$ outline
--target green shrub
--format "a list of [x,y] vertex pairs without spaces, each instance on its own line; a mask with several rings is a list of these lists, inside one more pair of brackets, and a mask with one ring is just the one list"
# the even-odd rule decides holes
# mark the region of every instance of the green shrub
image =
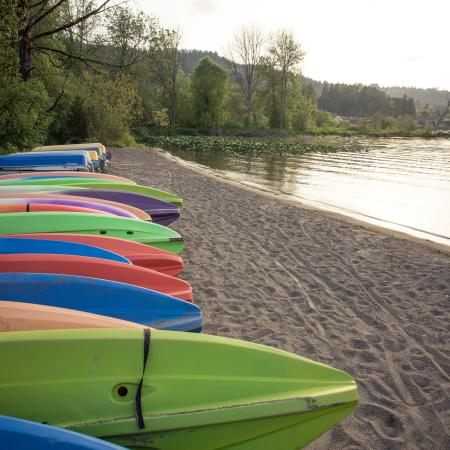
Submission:
[[0,86],[0,147],[15,148],[19,150],[26,149],[44,143],[47,137],[48,129],[51,119],[51,115],[48,111],[49,105],[49,98],[44,88],[40,82],[34,80],[25,82],[14,78],[8,78],[7,81]]
[[85,94],[82,109],[86,119],[87,133],[90,139],[94,139],[103,142],[129,142],[130,127],[133,122],[141,113],[141,104],[140,99],[136,90],[130,83],[126,77],[119,75],[114,78],[98,75],[85,74]]
[[118,139],[114,140],[107,140],[106,139],[105,144],[112,147],[124,148],[125,147],[137,147],[142,148],[143,146],[142,144],[138,144],[134,136],[128,133],[127,133],[123,135]]

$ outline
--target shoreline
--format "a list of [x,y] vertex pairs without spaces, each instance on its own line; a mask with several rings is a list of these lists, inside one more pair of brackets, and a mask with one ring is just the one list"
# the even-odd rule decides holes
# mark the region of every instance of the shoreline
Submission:
[[154,149],[129,149],[114,149],[112,172],[132,179],[138,183],[177,193],[184,201],[181,219],[170,226],[183,236],[185,243],[183,254],[185,269],[180,277],[192,285],[195,303],[204,310],[204,333],[251,341],[290,352],[349,373],[357,382],[360,399],[356,412],[308,446],[308,450],[386,450],[450,448],[450,433],[446,424],[450,419],[450,331],[450,255],[408,240],[399,239],[301,207],[297,202],[280,201],[278,197],[236,185],[228,180],[221,180],[180,164]]
[[329,210],[316,205],[309,204],[300,198],[293,200],[291,196],[266,189],[261,186],[254,186],[246,183],[231,179],[226,176],[221,174],[213,169],[208,168],[173,155],[165,149],[153,147],[145,147],[157,151],[161,156],[182,166],[206,176],[248,191],[255,192],[259,194],[288,204],[294,206],[321,214],[327,217],[343,221],[349,224],[360,226],[369,230],[396,238],[428,247],[443,253],[450,254],[450,246],[409,234],[405,232],[392,229],[386,226],[378,225],[351,216],[344,213]]

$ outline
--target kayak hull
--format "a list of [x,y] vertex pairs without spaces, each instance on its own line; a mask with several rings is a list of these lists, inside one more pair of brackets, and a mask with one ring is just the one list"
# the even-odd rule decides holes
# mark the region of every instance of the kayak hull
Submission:
[[142,325],[165,330],[197,332],[201,331],[203,325],[202,312],[200,308],[194,304],[151,290],[124,283],[89,277],[59,274],[29,273],[0,273],[0,286],[1,298],[8,301],[44,305],[86,312],[97,315],[107,316],[124,321],[137,323]]
[[68,190],[59,190],[53,192],[71,196],[82,196],[97,199],[102,199],[127,204],[144,211],[149,214],[153,222],[162,225],[167,226],[180,218],[180,209],[172,204],[161,200],[144,195],[135,193],[113,190],[107,190],[102,188],[82,189],[79,190],[75,188]]
[[132,264],[151,269],[168,275],[175,276],[183,270],[183,262],[181,257],[172,253],[146,245],[122,239],[100,236],[72,234],[43,233],[45,234],[35,234],[13,235],[7,237],[16,237],[36,239],[54,240],[58,241],[79,243],[104,249],[120,255],[129,260]]
[[46,450],[50,449],[55,450],[127,450],[122,447],[88,436],[43,424],[19,419],[11,417],[0,416],[0,441],[4,450]]
[[96,208],[103,207],[108,209],[112,207],[116,214],[124,217],[137,218],[146,221],[151,221],[151,216],[144,211],[126,204],[102,199],[78,196],[59,194],[51,194],[43,192],[26,192],[26,190],[21,190],[15,193],[5,193],[5,188],[0,189],[0,200],[4,200],[6,201],[12,198],[25,198],[28,200],[45,201],[52,200],[56,200],[59,202],[68,202],[65,204],[70,204],[74,201],[79,202],[91,202],[96,205]]
[[33,304],[0,300],[0,332],[64,329],[99,328],[127,328],[142,329],[142,325],[113,318],[70,309]]
[[[66,195],[65,198],[35,198],[26,196],[24,197],[18,197],[4,198],[0,197],[0,209],[7,209],[7,205],[18,203],[27,210],[27,205],[30,205],[29,209],[34,211],[39,208],[43,211],[48,211],[85,212],[101,214],[107,214],[137,219],[139,218],[135,215],[122,208],[106,204],[102,204],[92,200],[82,200],[72,199]],[[8,211],[10,212],[19,212],[21,211]],[[47,205],[45,210],[43,205]],[[77,208],[82,208],[78,210]]]
[[95,214],[101,214],[114,215],[108,212],[91,208],[72,205],[59,204],[43,203],[23,201],[19,201],[6,203],[0,201],[0,213],[23,212],[23,213],[27,212],[31,213],[38,212],[73,212]]
[[135,182],[127,178],[109,174],[100,173],[68,171],[53,171],[51,172],[22,172],[11,174],[3,175],[2,176],[0,172],[0,181],[7,180],[29,180],[33,179],[36,180],[45,178],[62,177],[79,177],[86,178],[105,179],[118,182],[122,182],[131,184],[135,184]]
[[0,235],[43,233],[65,233],[98,235],[116,237],[150,245],[177,254],[181,253],[183,246],[183,241],[180,235],[169,228],[156,224],[127,218],[105,215],[77,213],[63,213],[39,212],[31,214],[19,213],[8,213],[0,214]]
[[81,149],[80,151],[59,153],[37,153],[27,152],[10,154],[0,156],[0,171],[9,171],[32,170],[45,171],[52,170],[93,171],[92,163],[87,152]]
[[98,258],[126,264],[131,264],[130,260],[117,253],[90,245],[80,243],[41,239],[23,238],[19,237],[0,237],[0,254],[4,255],[21,254],[54,254],[80,256],[94,258]]
[[48,273],[84,276],[125,283],[157,291],[187,301],[192,301],[192,288],[187,282],[152,270],[141,267],[103,259],[69,255],[45,254],[9,254],[0,256],[0,273],[12,272],[33,273]]
[[[114,442],[129,448],[206,450],[219,448],[236,449],[295,449],[303,447],[348,415],[356,407],[357,393],[355,382],[345,373],[286,352],[255,344],[220,337],[153,330],[149,331],[128,329],[104,330],[68,330],[4,333],[0,336],[0,356],[7,368],[0,376],[0,405],[4,413],[27,419],[43,421]],[[150,349],[146,366],[144,362],[145,341]],[[142,390],[137,388],[143,372]],[[26,405],[18,400],[28,398]]]
[[111,190],[135,193],[161,200],[172,204],[178,207],[182,207],[182,202],[181,198],[173,194],[154,188],[130,183],[116,182],[110,180],[97,178],[83,179],[79,177],[69,178],[68,176],[63,178],[49,178],[37,180],[0,180],[0,185],[20,186],[37,185],[37,184],[41,186],[48,185],[50,190],[52,185],[67,186],[71,186],[81,188]]
[[97,189],[77,189],[76,187],[64,186],[45,186],[40,185],[18,186],[12,186],[6,185],[0,189],[1,195],[9,195],[13,194],[26,195],[33,192],[33,195],[51,194],[55,195],[73,196],[93,199],[98,200],[105,200],[128,205],[136,209],[141,210],[150,215],[153,222],[163,225],[167,225],[180,218],[180,212],[179,208],[169,203],[150,197],[144,195],[121,191]]

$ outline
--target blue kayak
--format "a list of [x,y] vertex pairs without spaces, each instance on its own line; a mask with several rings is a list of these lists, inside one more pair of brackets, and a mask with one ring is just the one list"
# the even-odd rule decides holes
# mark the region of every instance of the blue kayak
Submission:
[[31,303],[71,309],[107,316],[142,324],[154,328],[177,331],[201,331],[203,323],[201,309],[192,303],[177,299],[159,292],[123,283],[81,276],[56,274],[16,273],[0,273],[0,300]]
[[21,169],[34,170],[79,170],[92,171],[92,163],[86,151],[81,151],[73,152],[68,152],[38,153],[32,152],[22,153],[18,153],[0,156],[0,170],[17,170]]
[[90,158],[89,149],[83,149],[70,149],[62,151],[54,151],[48,150],[50,151],[36,152],[25,152],[15,153],[16,155],[31,154],[47,155],[63,154],[64,156],[71,155],[82,155],[87,157],[88,163],[91,169],[98,169],[100,166],[100,162],[98,159],[94,160]]
[[4,416],[0,416],[0,448],[3,450],[109,450],[125,450],[123,447],[89,436],[71,431],[47,425],[16,418]]
[[47,254],[61,254],[99,258],[128,264],[132,264],[128,259],[118,254],[111,251],[102,249],[94,246],[70,242],[40,239],[13,237],[0,237],[0,254],[38,254],[42,253]]

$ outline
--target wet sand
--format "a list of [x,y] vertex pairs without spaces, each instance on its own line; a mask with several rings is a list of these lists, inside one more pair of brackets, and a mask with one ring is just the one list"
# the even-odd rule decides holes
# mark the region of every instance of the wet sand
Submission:
[[172,226],[185,238],[185,270],[181,277],[192,284],[195,301],[204,311],[206,333],[238,338],[272,346],[345,370],[356,379],[361,397],[358,408],[353,415],[307,448],[314,449],[448,449],[450,443],[450,255],[419,243],[398,238],[269,196],[211,177],[167,159],[152,149],[114,149],[112,173],[130,178],[141,184],[153,186],[179,194],[184,199],[182,218]]

